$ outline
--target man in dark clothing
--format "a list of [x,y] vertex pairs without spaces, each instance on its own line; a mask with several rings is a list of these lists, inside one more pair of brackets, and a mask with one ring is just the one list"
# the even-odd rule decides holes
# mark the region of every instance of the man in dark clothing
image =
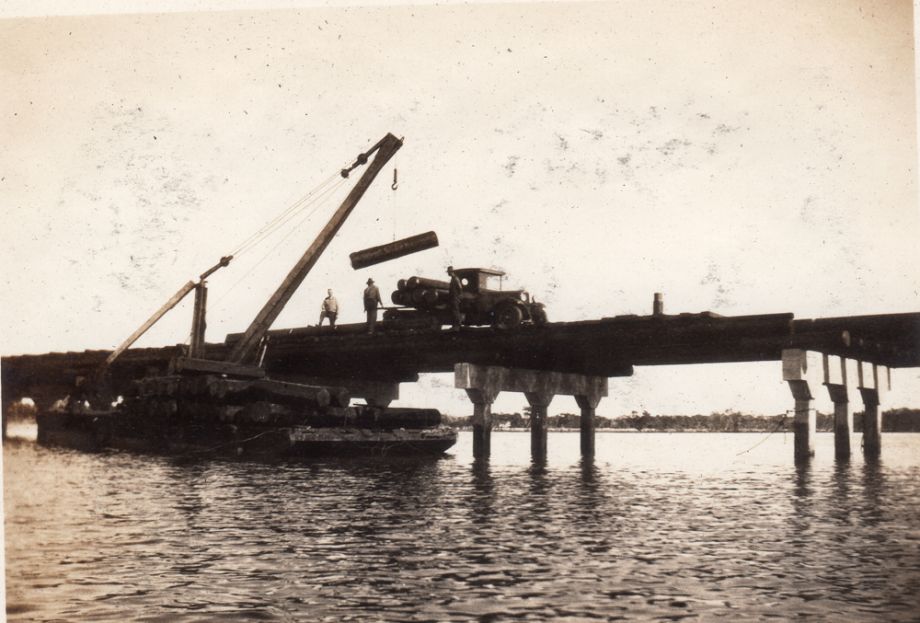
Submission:
[[452,331],[459,331],[463,320],[463,316],[460,310],[460,304],[462,289],[462,284],[459,278],[454,272],[452,266],[448,266],[447,273],[450,277],[449,292],[449,305],[453,321]]
[[379,290],[374,284],[373,279],[367,279],[367,287],[363,292],[364,307],[367,317],[368,334],[374,334],[378,307],[382,307],[382,302]]

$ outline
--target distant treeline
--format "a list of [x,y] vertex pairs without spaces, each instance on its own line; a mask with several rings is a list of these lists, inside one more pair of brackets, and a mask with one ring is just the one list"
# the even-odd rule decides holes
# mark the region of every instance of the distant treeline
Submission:
[[[653,415],[647,411],[611,418],[595,415],[595,428],[600,429],[652,431],[755,432],[782,430],[792,431],[793,413],[765,416],[748,415],[733,411],[691,415]],[[882,412],[882,428],[884,432],[920,432],[920,409],[899,408]],[[523,413],[493,413],[493,428],[529,428],[529,410],[526,406]],[[564,413],[546,417],[549,428],[566,428],[571,429],[580,427],[580,414]],[[34,420],[35,406],[21,403],[15,403],[8,408],[7,415],[11,421]],[[818,431],[833,431],[834,415],[818,412],[816,418]],[[471,416],[455,416],[443,415],[445,423],[456,428],[465,428],[471,426]],[[862,413],[854,412],[854,432],[862,432]]]
[[[653,415],[646,411],[612,418],[595,415],[595,428],[600,429],[651,431],[752,432],[763,432],[783,430],[792,431],[793,413],[765,416],[749,415],[733,411],[718,413],[689,415]],[[899,408],[883,412],[882,427],[884,432],[920,432],[920,409]],[[493,428],[529,428],[529,414],[525,409],[524,413],[493,413]],[[546,417],[549,428],[580,428],[580,414],[563,413]],[[819,412],[816,416],[817,431],[833,431],[834,415]],[[471,416],[460,417],[444,416],[446,423],[459,428],[471,427]],[[862,432],[862,411],[853,414],[854,432]]]

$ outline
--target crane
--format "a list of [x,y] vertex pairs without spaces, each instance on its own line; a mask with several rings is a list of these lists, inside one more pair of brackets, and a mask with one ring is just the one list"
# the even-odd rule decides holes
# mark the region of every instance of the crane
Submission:
[[190,348],[187,356],[177,358],[174,364],[176,371],[201,372],[250,377],[263,377],[265,372],[255,363],[259,347],[271,326],[313,267],[378,174],[403,144],[403,140],[389,132],[367,151],[359,154],[351,165],[340,172],[342,178],[348,178],[353,170],[366,164],[367,168],[327,223],[249,325],[243,336],[224,361],[203,359],[206,299],[207,292],[205,279],[218,269],[228,265],[234,256],[226,256],[200,276],[198,282],[189,281],[127,339],[106,358],[97,371],[96,378],[100,382],[117,358],[192,290],[196,291]]

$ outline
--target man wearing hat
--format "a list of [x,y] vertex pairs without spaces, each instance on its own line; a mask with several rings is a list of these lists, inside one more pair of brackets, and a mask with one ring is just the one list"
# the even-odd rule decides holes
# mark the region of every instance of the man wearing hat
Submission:
[[374,284],[373,279],[369,278],[367,281],[367,287],[364,291],[363,296],[364,302],[364,306],[367,316],[368,333],[373,335],[375,328],[377,313],[377,308],[382,306],[382,302],[379,290]]

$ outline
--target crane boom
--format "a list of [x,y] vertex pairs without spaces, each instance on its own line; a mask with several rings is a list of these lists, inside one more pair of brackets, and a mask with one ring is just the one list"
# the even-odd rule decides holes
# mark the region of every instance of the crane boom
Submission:
[[242,338],[236,345],[228,357],[229,363],[242,364],[249,363],[255,354],[261,341],[277,317],[310,271],[356,205],[380,171],[402,145],[402,140],[389,133],[366,152],[359,155],[355,163],[349,168],[342,171],[343,177],[347,177],[349,172],[359,165],[366,163],[371,155],[375,154],[373,159],[354,187],[313,242],[250,324]]

